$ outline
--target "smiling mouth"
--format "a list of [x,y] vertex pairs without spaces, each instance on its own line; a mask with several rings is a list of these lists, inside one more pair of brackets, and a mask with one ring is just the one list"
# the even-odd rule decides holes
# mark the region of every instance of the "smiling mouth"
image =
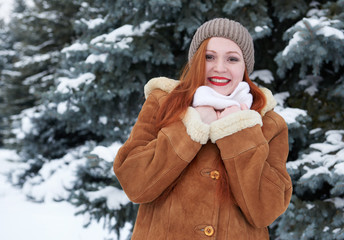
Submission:
[[228,84],[231,80],[227,78],[221,77],[212,77],[208,78],[208,81],[212,84],[218,86],[224,86]]

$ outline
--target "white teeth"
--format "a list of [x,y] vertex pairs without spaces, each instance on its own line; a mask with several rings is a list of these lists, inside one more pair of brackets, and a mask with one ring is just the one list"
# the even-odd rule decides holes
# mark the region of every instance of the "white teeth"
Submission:
[[230,81],[231,80],[225,79],[221,79],[211,78],[209,79],[213,82],[220,83],[226,83]]

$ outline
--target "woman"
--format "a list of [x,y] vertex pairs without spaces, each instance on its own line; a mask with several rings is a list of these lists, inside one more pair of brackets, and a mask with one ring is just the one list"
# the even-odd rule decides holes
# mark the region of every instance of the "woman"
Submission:
[[219,18],[204,23],[197,31],[191,43],[189,54],[189,61],[179,81],[163,78],[156,78],[149,81],[145,87],[146,102],[144,104],[129,138],[118,152],[114,164],[114,171],[128,197],[133,201],[140,204],[132,239],[148,240],[163,239],[179,240],[186,239],[216,239],[220,240],[235,239],[269,239],[267,226],[285,211],[289,203],[292,192],[292,184],[286,169],[286,161],[288,153],[288,131],[286,123],[273,109],[275,101],[270,91],[266,89],[260,89],[250,81],[248,75],[253,71],[254,59],[253,41],[247,30],[239,23],[226,19]]

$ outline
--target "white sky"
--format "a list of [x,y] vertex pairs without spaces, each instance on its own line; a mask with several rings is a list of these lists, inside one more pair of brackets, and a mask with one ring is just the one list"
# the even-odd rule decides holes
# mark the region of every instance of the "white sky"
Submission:
[[14,0],[0,0],[0,18],[5,20],[5,22],[8,22],[9,20],[9,16],[11,12],[12,8],[12,5]]

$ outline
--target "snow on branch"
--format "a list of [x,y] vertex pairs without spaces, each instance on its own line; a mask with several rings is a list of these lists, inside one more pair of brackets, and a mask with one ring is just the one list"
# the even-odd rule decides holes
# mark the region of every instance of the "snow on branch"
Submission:
[[90,191],[85,193],[85,194],[91,202],[95,201],[98,199],[106,199],[106,204],[108,209],[113,210],[120,209],[121,205],[125,205],[130,202],[130,201],[126,195],[123,191],[115,187],[109,186],[107,186],[97,191]]
[[107,34],[100,35],[95,38],[91,40],[91,44],[94,45],[98,46],[98,47],[110,44],[116,43],[115,46],[116,47],[123,49],[127,48],[130,46],[128,44],[132,42],[134,36],[141,36],[157,21],[145,21],[138,26],[137,27],[132,25],[127,24],[120,27]]
[[84,84],[89,84],[94,80],[96,79],[96,76],[92,73],[89,72],[87,73],[82,74],[76,78],[73,79],[65,77],[61,77],[57,80],[59,80],[59,83],[57,87],[56,92],[65,93],[67,93],[72,89],[78,90],[79,89],[79,85]]
[[301,156],[298,160],[289,162],[287,164],[288,170],[293,177],[299,179],[293,179],[296,181],[295,192],[300,193],[307,191],[315,192],[317,189],[321,188],[324,182],[327,182],[331,187],[330,193],[332,194],[332,197],[343,195],[344,175],[344,143],[343,139],[344,135],[344,130],[332,130],[327,132],[326,133],[326,140],[322,143],[315,143],[310,145],[308,153]]
[[283,78],[286,72],[286,71],[293,68],[296,63],[301,65],[299,76],[304,77],[307,73],[308,67],[312,67],[312,74],[316,76],[320,74],[321,67],[325,63],[333,62],[332,63],[336,71],[338,71],[340,66],[344,66],[344,61],[341,56],[344,54],[344,51],[342,47],[344,43],[344,36],[342,23],[338,20],[334,20],[324,17],[312,17],[308,18],[304,18],[298,22],[296,24],[286,31],[283,38],[289,42],[284,49],[279,53],[277,55],[275,59],[279,67],[277,73]]

